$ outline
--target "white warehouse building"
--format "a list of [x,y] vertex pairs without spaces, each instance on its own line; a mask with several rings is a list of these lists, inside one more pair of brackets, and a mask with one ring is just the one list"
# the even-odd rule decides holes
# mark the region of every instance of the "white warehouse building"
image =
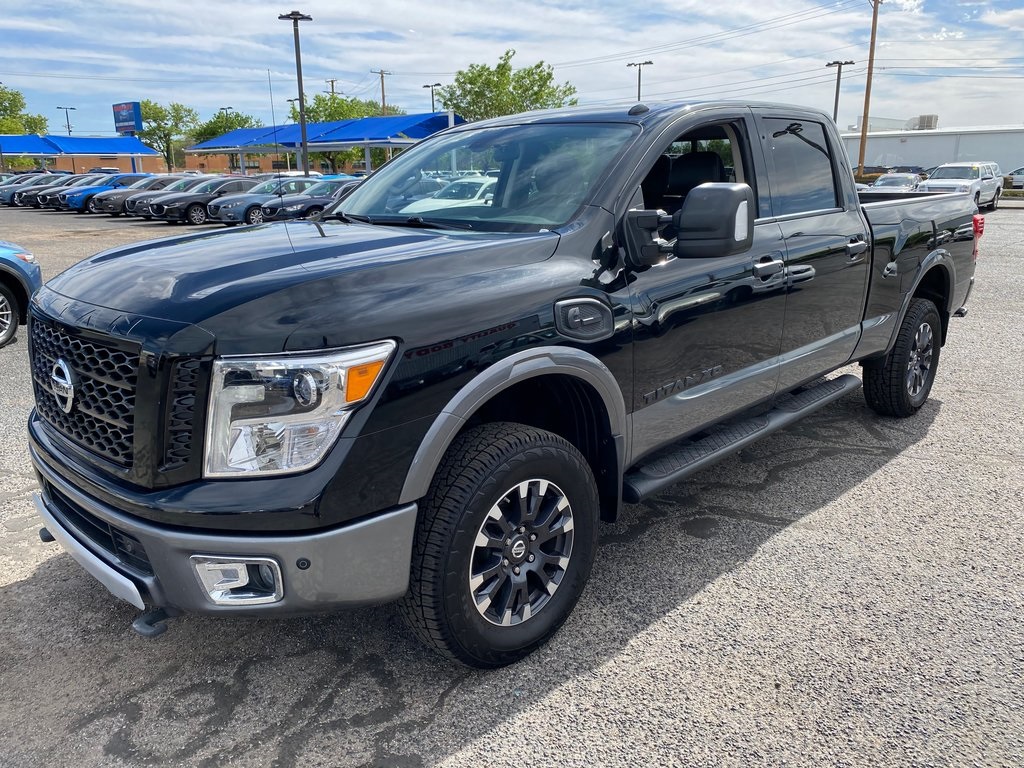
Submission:
[[[988,127],[884,131],[868,132],[864,163],[868,166],[881,166],[914,165],[926,168],[945,163],[968,161],[995,161],[1004,173],[1024,166],[1024,126]],[[858,165],[860,138],[859,133],[842,133],[844,145],[853,165]]]

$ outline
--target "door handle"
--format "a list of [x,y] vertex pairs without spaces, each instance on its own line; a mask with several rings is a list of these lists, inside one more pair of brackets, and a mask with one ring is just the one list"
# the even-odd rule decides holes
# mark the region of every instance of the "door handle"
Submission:
[[868,244],[865,240],[853,240],[846,245],[846,252],[848,257],[852,259],[865,252],[868,248]]
[[758,262],[753,265],[753,272],[756,277],[763,278],[782,272],[784,268],[784,263],[780,260],[766,260]]

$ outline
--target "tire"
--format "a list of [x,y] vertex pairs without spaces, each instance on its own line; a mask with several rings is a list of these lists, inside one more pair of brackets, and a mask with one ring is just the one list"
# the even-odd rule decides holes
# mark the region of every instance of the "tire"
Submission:
[[99,204],[93,196],[86,201],[84,208],[88,213],[93,214],[98,214],[101,212],[99,208]]
[[989,210],[993,211],[997,210],[999,203],[1000,196],[1000,192],[1001,191],[997,190],[989,206]]
[[303,214],[302,218],[307,218],[311,217],[315,214],[321,213],[325,209],[320,206],[312,206]]
[[[424,642],[445,657],[477,668],[495,668],[519,661],[552,637],[574,608],[590,574],[596,548],[599,501],[590,467],[576,448],[557,435],[520,424],[494,423],[474,428],[457,438],[443,458],[421,508],[414,544],[409,591],[400,606],[407,623]],[[519,504],[525,492],[526,499],[542,501],[525,514]]]
[[143,215],[142,218],[147,221],[153,220],[152,219],[153,217],[149,215]]
[[928,299],[913,298],[901,325],[894,347],[884,359],[876,363],[865,363],[863,371],[864,393],[868,406],[881,415],[905,418],[917,412],[927,399],[934,380],[940,357],[942,328],[940,315],[935,305]]
[[7,345],[14,337],[18,327],[19,321],[20,307],[16,296],[11,288],[0,282],[0,347]]
[[980,210],[981,209],[980,196],[980,191],[975,194],[974,199],[975,206]]
[[191,205],[186,209],[185,216],[186,221],[190,224],[197,225],[205,224],[207,220],[207,213],[204,205],[196,203]]
[[259,206],[252,206],[244,213],[244,219],[245,223],[250,225],[263,223],[264,219],[262,211]]

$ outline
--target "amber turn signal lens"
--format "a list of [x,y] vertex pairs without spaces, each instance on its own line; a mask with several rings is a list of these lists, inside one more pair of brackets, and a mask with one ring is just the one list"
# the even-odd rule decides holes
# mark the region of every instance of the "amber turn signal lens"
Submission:
[[358,365],[348,369],[346,377],[346,402],[357,402],[365,398],[372,387],[384,365],[384,361],[376,361],[361,365]]

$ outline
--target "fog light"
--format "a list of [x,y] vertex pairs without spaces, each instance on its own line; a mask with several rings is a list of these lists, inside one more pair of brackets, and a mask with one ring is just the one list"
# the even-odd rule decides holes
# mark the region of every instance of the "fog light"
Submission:
[[277,602],[283,598],[283,581],[278,563],[272,558],[223,556],[193,555],[190,559],[200,584],[208,598],[216,605],[255,605]]

